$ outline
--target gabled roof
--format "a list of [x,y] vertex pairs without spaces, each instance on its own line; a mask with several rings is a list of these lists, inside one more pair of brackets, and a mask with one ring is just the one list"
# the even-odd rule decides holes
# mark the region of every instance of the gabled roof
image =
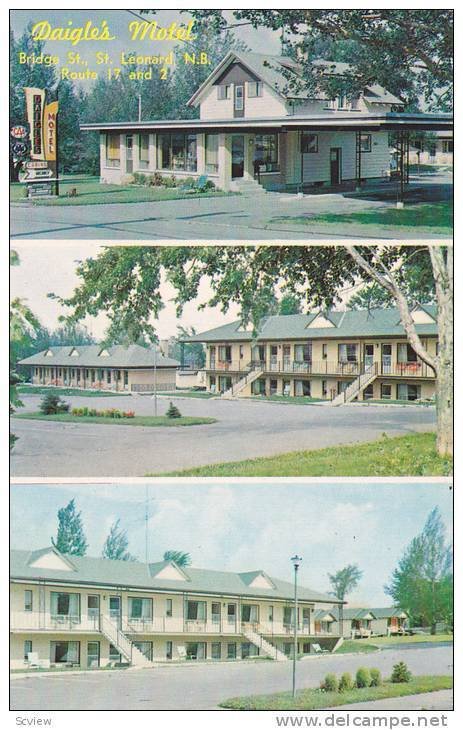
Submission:
[[400,608],[394,607],[388,607],[386,608],[374,608],[370,609],[374,615],[376,619],[397,617],[400,618],[404,618],[408,617],[408,612]]
[[[303,71],[298,62],[287,56],[280,56],[238,51],[229,51],[227,54],[188,101],[188,106],[197,106],[203,94],[232,63],[238,62],[245,66],[263,81],[278,95],[284,99],[298,99],[303,100],[309,98],[304,90],[295,90],[285,91],[288,83],[288,74],[293,75],[295,80],[303,80]],[[370,103],[385,103],[397,105],[403,105],[402,101],[378,84],[374,84],[364,89],[364,96]],[[311,63],[315,67],[322,68],[327,74],[342,76],[349,72],[351,68],[347,63],[334,62],[322,59],[316,59]],[[321,91],[317,96],[322,99],[327,97]]]
[[[85,345],[52,347],[23,359],[19,361],[19,365],[44,366],[94,367],[99,368],[109,367],[124,368],[153,368],[154,353],[153,348],[145,348],[135,344],[126,348],[120,345],[105,347],[101,345]],[[176,368],[181,364],[175,359],[165,357],[157,353],[157,367]],[[72,354],[77,351],[77,356]]]
[[[363,337],[375,337],[390,336],[405,337],[405,331],[400,322],[400,313],[396,307],[385,309],[331,311],[322,314],[335,326],[318,328],[309,326],[321,313],[269,316],[262,321],[255,336],[251,331],[244,331],[239,320],[184,339],[189,342],[224,342],[241,341],[292,340],[333,339]],[[424,336],[436,336],[438,332],[436,320],[437,310],[436,305],[420,305],[423,310],[433,318],[433,322],[416,325],[417,334]]]
[[[379,608],[349,608],[343,607],[343,620],[356,620],[366,619],[371,616],[375,619],[397,617],[406,617],[408,616],[407,612],[397,607]],[[339,610],[337,606],[333,606],[332,612],[336,620],[339,620]]]
[[[10,575],[12,580],[41,580],[52,583],[63,583],[75,585],[99,585],[118,588],[130,588],[146,591],[162,590],[171,592],[222,595],[245,596],[251,598],[268,598],[292,601],[294,588],[292,583],[268,576],[273,588],[251,587],[252,576],[267,575],[263,570],[240,573],[206,570],[188,567],[176,568],[185,576],[185,580],[175,580],[156,577],[164,566],[176,564],[163,561],[152,563],[130,562],[110,560],[100,558],[72,556],[73,571],[31,567],[31,557],[44,551],[12,550],[10,562]],[[303,601],[333,604],[333,597],[315,591],[308,587],[300,586],[298,590],[299,599]]]

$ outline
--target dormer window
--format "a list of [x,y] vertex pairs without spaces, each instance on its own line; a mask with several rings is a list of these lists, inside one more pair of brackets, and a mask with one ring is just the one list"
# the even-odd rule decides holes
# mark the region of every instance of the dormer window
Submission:
[[234,103],[234,107],[235,111],[244,111],[244,85],[235,85]]
[[263,93],[263,86],[262,82],[248,82],[248,98],[262,97]]
[[231,97],[231,86],[229,85],[224,85],[222,84],[217,86],[217,96],[218,100],[223,100],[230,99]]

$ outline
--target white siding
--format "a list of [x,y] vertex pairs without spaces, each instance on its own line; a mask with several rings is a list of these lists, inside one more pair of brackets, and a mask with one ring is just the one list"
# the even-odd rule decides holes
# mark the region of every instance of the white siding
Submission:
[[[245,100],[245,118],[274,117],[285,116],[287,112],[284,101],[267,86],[264,83],[261,97],[248,98],[248,86],[246,83]],[[218,100],[217,95],[217,86],[213,86],[205,93],[200,105],[200,118],[221,120],[234,118],[233,100],[233,85],[231,85],[230,99],[222,100]]]
[[[330,181],[330,148],[339,146],[342,150],[342,180],[354,180],[356,175],[355,166],[355,132],[318,132],[318,153],[303,154],[303,182]],[[361,178],[384,177],[389,168],[389,153],[387,132],[373,132],[371,152],[362,153],[361,162]]]

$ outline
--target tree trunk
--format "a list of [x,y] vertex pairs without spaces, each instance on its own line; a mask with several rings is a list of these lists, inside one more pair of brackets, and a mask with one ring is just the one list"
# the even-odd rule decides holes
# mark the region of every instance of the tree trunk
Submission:
[[438,455],[451,457],[453,453],[453,252],[450,246],[448,249],[447,260],[443,259],[442,248],[430,246],[430,254],[436,285],[436,291],[438,308],[437,319],[439,338],[439,348],[437,360],[436,375],[437,438],[436,447]]

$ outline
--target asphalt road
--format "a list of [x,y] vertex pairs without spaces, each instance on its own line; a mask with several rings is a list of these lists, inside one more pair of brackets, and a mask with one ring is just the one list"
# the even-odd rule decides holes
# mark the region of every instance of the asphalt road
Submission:
[[[335,238],[372,238],[362,225],[346,227],[344,223],[331,226],[313,224],[301,226],[291,221],[293,217],[330,213],[349,213],[394,205],[394,200],[383,201],[374,196],[348,197],[341,194],[312,195],[299,199],[294,195],[268,193],[264,195],[234,196],[123,204],[51,206],[41,206],[28,203],[17,203],[11,206],[11,238],[36,239],[154,240],[163,239],[186,240],[315,240]],[[451,177],[446,175],[417,179],[410,187],[420,189],[419,200],[429,200],[451,197]],[[374,235],[380,239],[442,238],[442,236],[427,234],[423,235],[402,227],[382,227]]]
[[[138,476],[227,461],[235,461],[262,456],[270,456],[300,449],[314,449],[377,439],[384,433],[391,436],[420,431],[432,431],[435,425],[435,409],[431,407],[346,406],[337,408],[325,406],[289,405],[248,400],[233,401],[191,398],[172,398],[184,416],[210,416],[219,420],[215,424],[187,427],[156,428],[110,425],[64,423],[13,419],[12,430],[19,438],[12,453],[11,466],[13,476],[58,477]],[[150,396],[74,397],[65,398],[73,405],[101,408],[131,408],[139,415],[153,415],[153,400]],[[40,400],[39,396],[21,396],[26,410],[37,411]],[[162,397],[159,401],[158,414],[164,414],[170,399]]]
[[[113,672],[84,673],[80,675],[14,678],[11,684],[11,705],[14,710],[37,710],[41,711],[64,710],[215,710],[220,702],[230,697],[290,690],[292,662],[269,662],[231,663],[159,666],[154,668]],[[399,649],[367,655],[333,655],[307,658],[298,663],[298,687],[317,687],[324,676],[329,672],[341,673],[345,671],[355,672],[359,666],[378,667],[384,676],[390,675],[393,664],[403,660],[415,675],[433,674],[440,675],[452,675],[452,648],[448,646],[403,652]]]

